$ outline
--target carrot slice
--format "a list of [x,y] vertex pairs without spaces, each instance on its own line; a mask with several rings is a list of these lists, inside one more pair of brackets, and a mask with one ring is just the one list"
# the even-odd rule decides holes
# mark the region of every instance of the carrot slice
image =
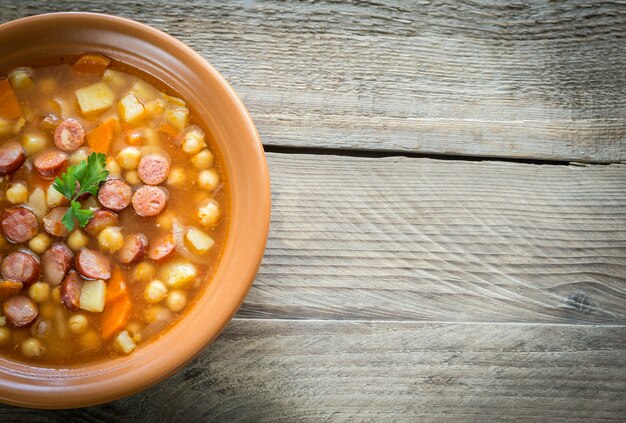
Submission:
[[107,304],[102,315],[101,326],[101,332],[102,338],[106,340],[109,339],[124,328],[128,323],[130,316],[132,307],[129,295],[125,294],[112,302]]
[[0,118],[3,118],[12,120],[20,118],[22,114],[19,102],[7,78],[0,81]]
[[107,154],[113,139],[114,128],[116,122],[114,118],[110,118],[87,133],[86,138],[89,146],[94,152]]
[[108,284],[106,302],[109,303],[113,302],[124,296],[128,295],[127,287],[121,270],[117,266],[113,272]]
[[73,64],[73,69],[79,72],[92,73],[103,73],[110,64],[111,60],[106,57],[100,55],[92,54],[86,54],[81,57],[78,61]]

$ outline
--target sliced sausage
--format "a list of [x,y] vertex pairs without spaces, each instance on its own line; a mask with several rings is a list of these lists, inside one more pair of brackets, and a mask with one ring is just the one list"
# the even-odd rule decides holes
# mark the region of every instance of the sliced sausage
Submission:
[[62,303],[71,311],[78,311],[80,304],[80,298],[83,282],[79,275],[74,271],[72,269],[64,279],[60,287],[60,295]]
[[45,231],[52,235],[56,237],[65,237],[69,235],[69,232],[65,226],[62,222],[63,217],[69,208],[70,207],[63,206],[59,207],[56,207],[49,211],[43,218],[43,224]]
[[69,270],[71,269],[74,257],[73,253],[65,243],[58,242],[53,244],[42,256],[41,260],[44,278],[51,286],[56,286],[60,284]]
[[0,280],[0,299],[4,299],[17,294],[23,287],[23,283],[18,281],[8,280]]
[[2,233],[7,240],[13,243],[22,243],[28,241],[36,235],[38,230],[38,223],[35,214],[26,208],[17,206],[19,207],[12,207],[4,211],[0,217],[1,222],[0,227]]
[[136,191],[132,197],[132,205],[137,215],[144,217],[150,217],[158,215],[164,208],[167,202],[167,194],[165,190],[157,186],[143,185]]
[[136,233],[138,234],[133,234],[127,237],[123,246],[118,253],[119,261],[124,264],[129,264],[134,263],[140,260],[144,257],[148,244],[148,237],[142,233]]
[[98,201],[106,208],[116,212],[122,211],[124,209],[131,203],[132,191],[131,187],[124,181],[117,179],[110,179],[101,186],[98,192]]
[[3,311],[9,323],[15,327],[26,327],[33,323],[37,317],[38,313],[37,307],[34,301],[27,296],[23,295],[17,295],[10,298],[3,303]]
[[175,245],[172,234],[170,233],[155,243],[152,244],[149,251],[149,258],[155,261],[159,261],[163,260],[167,258],[173,253],[175,249]]
[[85,231],[89,234],[93,236],[97,236],[103,229],[109,226],[118,226],[118,218],[117,214],[112,212],[108,210],[99,209],[94,211],[94,216],[90,220],[86,226]]
[[78,253],[76,257],[76,267],[83,277],[90,279],[101,279],[106,280],[111,278],[111,263],[108,257],[97,251],[85,248],[83,248]]
[[0,176],[11,174],[18,170],[22,166],[26,159],[26,152],[20,143],[16,141],[9,141],[0,145]]
[[3,278],[6,279],[22,282],[27,287],[39,280],[40,272],[40,260],[34,253],[28,250],[20,250],[9,254],[2,262],[0,266],[0,272]]
[[38,173],[47,178],[55,177],[62,173],[67,166],[68,160],[67,154],[58,150],[48,150],[39,154],[35,159],[33,164]]
[[85,131],[81,123],[73,119],[66,119],[57,126],[54,133],[54,140],[57,147],[62,150],[67,151],[75,150],[83,144],[85,139]]
[[170,169],[170,164],[166,157],[160,154],[149,154],[143,157],[142,157],[138,165],[138,176],[143,183],[149,185],[156,185],[160,184],[166,180]]

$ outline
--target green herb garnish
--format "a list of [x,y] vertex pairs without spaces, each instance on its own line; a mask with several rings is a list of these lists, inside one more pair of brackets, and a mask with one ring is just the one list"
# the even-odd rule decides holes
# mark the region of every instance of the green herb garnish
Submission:
[[85,209],[81,209],[81,204],[76,200],[85,193],[96,195],[101,182],[105,181],[109,173],[105,168],[106,158],[105,154],[101,153],[92,153],[87,159],[69,167],[61,176],[55,179],[53,186],[56,190],[70,200],[70,207],[63,217],[62,222],[69,232],[75,228],[75,217],[81,227],[85,227],[94,214],[91,210]]

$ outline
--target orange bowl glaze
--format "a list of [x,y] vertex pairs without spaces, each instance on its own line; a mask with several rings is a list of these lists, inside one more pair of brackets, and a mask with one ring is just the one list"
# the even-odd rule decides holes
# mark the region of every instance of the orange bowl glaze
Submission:
[[54,367],[39,367],[0,357],[0,401],[19,406],[43,408],[66,408],[87,406],[110,401],[138,392],[174,373],[217,337],[243,302],[261,262],[268,234],[270,214],[270,190],[268,170],[261,142],[252,120],[239,98],[221,75],[200,56],[181,42],[162,32],[134,21],[108,15],[87,13],[53,13],[25,18],[0,25],[0,70],[4,73],[13,67],[48,63],[60,57],[69,57],[87,53],[99,53],[139,70],[170,87],[186,100],[198,120],[213,136],[230,188],[230,221],[222,256],[210,283],[199,293],[180,321],[156,339],[140,347],[133,354],[74,366]]

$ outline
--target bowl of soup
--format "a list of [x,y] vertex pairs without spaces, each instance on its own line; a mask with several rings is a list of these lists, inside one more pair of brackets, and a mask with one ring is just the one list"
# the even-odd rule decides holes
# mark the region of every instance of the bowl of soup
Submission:
[[260,139],[247,110],[227,82],[197,53],[167,34],[131,20],[101,14],[59,13],[31,17],[0,24],[0,401],[14,405],[44,408],[70,408],[106,402],[140,391],[177,371],[217,337],[243,302],[260,264],[269,229],[270,195],[268,171]]

